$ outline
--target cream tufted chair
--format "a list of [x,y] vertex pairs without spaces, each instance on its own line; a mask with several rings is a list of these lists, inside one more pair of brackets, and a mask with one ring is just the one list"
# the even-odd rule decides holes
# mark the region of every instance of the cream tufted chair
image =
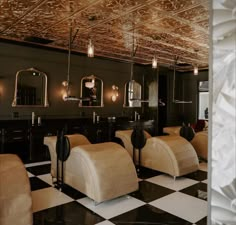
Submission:
[[[48,137],[44,137],[44,144],[48,146],[49,151],[51,160],[51,172],[52,178],[56,178],[56,163],[57,159],[56,148],[57,136],[50,136]],[[71,149],[76,146],[81,145],[91,144],[89,140],[83,135],[79,134],[75,134],[71,135],[65,135],[69,138],[70,142],[70,147]],[[66,162],[65,165],[66,167]]]
[[198,156],[203,159],[206,160],[208,159],[208,131],[202,131],[195,133],[195,135],[193,139],[191,140],[191,144],[192,144]]
[[165,127],[163,128],[163,132],[168,134],[171,135],[180,135],[180,132],[181,126],[172,126],[170,127]]
[[[163,172],[170,175],[174,177],[181,176],[198,170],[199,165],[198,158],[195,151],[192,146],[188,141],[181,137],[177,135],[164,136],[152,137],[146,132],[145,132],[147,139],[146,145],[144,147],[141,151],[141,165],[145,167]],[[128,152],[132,157],[133,153],[133,149],[131,139],[132,130],[122,130],[116,132],[116,137],[121,139],[124,145]]]
[[[76,135],[68,135],[71,145],[71,154],[65,162],[64,171],[64,175],[65,183],[80,191],[98,203],[124,195],[134,191],[138,189],[138,180],[135,168],[131,158],[125,149],[116,143],[110,142],[95,144],[90,144],[84,135],[74,134]],[[52,168],[51,173],[54,178],[56,174],[56,137],[44,137],[44,143],[49,147],[50,155],[52,156],[51,161]]]
[[33,225],[32,217],[33,213],[32,212],[32,201],[30,185],[29,179],[24,165],[18,156],[11,154],[0,154],[0,225]]

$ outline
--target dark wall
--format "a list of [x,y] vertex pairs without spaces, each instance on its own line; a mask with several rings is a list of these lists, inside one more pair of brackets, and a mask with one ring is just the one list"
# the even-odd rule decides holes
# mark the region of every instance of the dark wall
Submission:
[[192,104],[182,104],[180,114],[183,121],[186,121],[190,123],[195,123],[197,122],[198,114],[198,85],[199,81],[207,81],[208,79],[208,70],[203,70],[205,71],[199,71],[199,73],[197,76],[193,75],[193,72],[184,73],[180,73],[180,77],[182,89],[182,94],[181,92],[182,98],[193,101],[192,102]]
[[[159,70],[159,80],[158,84],[159,94],[159,98],[161,98],[165,104],[165,106],[160,106],[159,104],[158,111],[158,119],[159,133],[161,133],[161,127],[167,126],[171,126],[180,125],[184,122],[194,123],[197,121],[198,103],[198,82],[208,80],[208,71],[199,71],[199,76],[194,76],[192,71],[183,73],[184,72],[176,72],[175,89],[175,99],[188,101],[192,101],[192,103],[182,104],[177,104],[173,102],[173,81],[174,73],[172,68],[161,67]],[[146,69],[149,70],[150,75],[151,73],[150,69]]]
[[[71,55],[71,67],[70,80],[72,84],[71,90],[71,94],[79,97],[80,91],[80,81],[83,76],[87,76],[92,74],[102,79],[104,83],[104,108],[79,108],[77,102],[63,102],[62,95],[63,88],[61,82],[67,79],[67,51],[59,51],[18,45],[13,43],[2,43],[0,45],[0,66],[1,70],[0,75],[0,119],[12,119],[14,111],[19,113],[19,119],[30,119],[32,110],[38,116],[45,118],[71,118],[84,116],[91,117],[94,110],[101,116],[126,116],[132,118],[135,110],[139,112],[144,119],[154,119],[158,118],[159,125],[166,126],[179,125],[184,119],[192,123],[197,120],[197,106],[198,102],[197,95],[197,85],[199,80],[208,80],[208,71],[200,71],[198,76],[194,76],[193,72],[185,73],[176,73],[176,98],[183,100],[192,100],[193,104],[177,104],[173,103],[173,69],[160,66],[159,71],[151,69],[151,65],[147,66],[134,65],[134,79],[138,81],[144,87],[143,98],[148,100],[147,89],[149,82],[159,78],[158,87],[160,97],[165,102],[165,106],[161,108],[149,108],[147,103],[142,103],[143,107],[137,109],[123,108],[124,90],[125,83],[130,80],[130,64],[96,57],[92,58],[75,54]],[[44,72],[48,75],[48,93],[50,106],[47,108],[35,108],[31,107],[23,108],[11,106],[13,100],[15,76],[17,71],[23,69],[31,68],[33,67]],[[111,102],[111,88],[113,84],[119,87],[119,96],[116,102]]]
[[[72,54],[71,59],[71,67],[70,80],[72,84],[71,90],[71,94],[79,97],[80,91],[80,81],[83,76],[87,76],[92,74],[102,79],[104,86],[104,108],[79,108],[77,102],[64,102],[62,99],[62,81],[67,79],[67,52],[58,51],[25,46],[9,43],[0,43],[0,66],[1,70],[0,75],[0,115],[1,119],[11,119],[14,111],[19,113],[19,119],[31,118],[31,112],[34,111],[37,116],[48,117],[77,117],[82,115],[89,116],[95,111],[102,116],[122,116],[126,115],[130,116],[132,110],[123,108],[123,101],[124,85],[130,78],[130,64],[126,63],[98,58],[89,58],[86,56]],[[37,68],[37,69],[46,73],[48,77],[48,93],[50,106],[47,108],[35,108],[31,107],[23,108],[18,107],[14,108],[11,105],[13,100],[15,76],[18,70],[26,69],[32,67]],[[142,77],[144,72],[144,67],[136,65],[134,67],[134,79],[142,81]],[[111,88],[113,84],[119,87],[119,99],[115,102],[111,102]]]

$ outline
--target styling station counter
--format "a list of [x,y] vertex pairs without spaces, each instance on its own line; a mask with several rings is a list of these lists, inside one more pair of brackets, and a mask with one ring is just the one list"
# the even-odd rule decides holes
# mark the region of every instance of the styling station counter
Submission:
[[106,119],[100,118],[99,122],[94,121],[90,118],[76,118],[74,119],[45,119],[40,122],[40,124],[36,123],[32,125],[31,120],[4,120],[0,121],[0,153],[13,153],[19,155],[23,161],[28,162],[33,162],[38,161],[49,160],[50,158],[47,147],[43,143],[43,138],[46,136],[55,136],[59,132],[63,130],[65,134],[72,134],[79,133],[84,135],[88,138],[91,143],[98,143],[112,141],[116,141],[115,135],[115,131],[118,130],[133,129],[137,124],[147,131],[152,134],[154,127],[154,120],[142,121],[130,121],[125,118],[118,118],[110,120]]

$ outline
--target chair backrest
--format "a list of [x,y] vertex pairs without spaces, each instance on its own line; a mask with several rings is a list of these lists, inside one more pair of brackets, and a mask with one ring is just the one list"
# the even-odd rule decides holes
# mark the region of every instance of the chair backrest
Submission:
[[141,149],[145,146],[146,142],[146,137],[144,133],[144,130],[141,128],[136,127],[136,129],[135,127],[131,135],[131,142],[134,148]]
[[64,135],[64,134],[63,130],[60,134],[58,134],[57,138],[56,147],[56,151],[58,159],[62,161],[66,161],[68,158],[70,154],[70,142],[68,137]]
[[184,123],[183,125],[180,129],[180,136],[181,136],[187,140],[190,141],[194,138],[195,133],[193,129],[190,125],[189,123],[187,127]]

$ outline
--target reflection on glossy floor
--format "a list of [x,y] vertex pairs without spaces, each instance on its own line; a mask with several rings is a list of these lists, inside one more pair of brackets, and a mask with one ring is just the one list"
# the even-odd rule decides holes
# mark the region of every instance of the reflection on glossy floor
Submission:
[[121,197],[95,205],[93,201],[81,193],[66,185],[61,192],[53,187],[50,174],[50,162],[26,165],[31,184],[32,195],[33,199],[34,225],[95,225],[126,225],[143,224],[147,225],[151,224],[166,225],[172,224],[179,225],[207,225],[207,164],[203,163],[200,164],[200,169],[196,172],[186,176],[178,178],[174,181],[172,177],[161,173],[144,168],[142,168],[140,175],[139,190]]

